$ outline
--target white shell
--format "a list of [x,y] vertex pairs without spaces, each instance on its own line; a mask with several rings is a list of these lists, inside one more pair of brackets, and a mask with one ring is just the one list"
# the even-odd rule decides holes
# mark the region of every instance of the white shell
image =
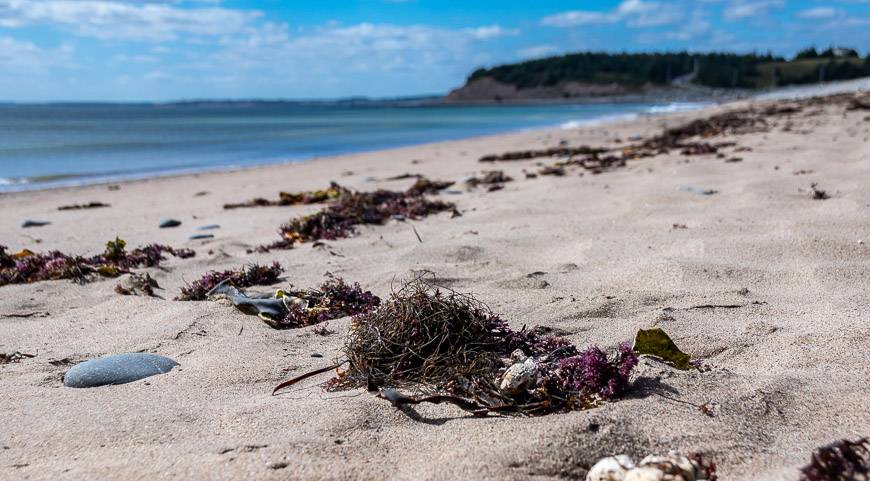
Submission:
[[666,479],[664,473],[660,469],[653,467],[637,467],[627,472],[624,481],[662,481]]
[[500,390],[506,394],[517,394],[521,392],[525,389],[534,385],[537,379],[538,368],[537,364],[533,358],[528,358],[524,362],[514,364],[507,369],[503,375],[500,385]]
[[586,477],[586,481],[626,481],[625,476],[628,470],[634,467],[634,462],[626,455],[622,454],[617,456],[606,457],[600,460],[591,468]]

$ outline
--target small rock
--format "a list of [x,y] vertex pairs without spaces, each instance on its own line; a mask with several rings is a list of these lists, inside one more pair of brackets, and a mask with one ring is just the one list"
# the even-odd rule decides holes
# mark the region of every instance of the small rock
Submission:
[[180,364],[169,358],[151,353],[125,353],[86,361],[72,367],[64,376],[64,386],[78,388],[86,388],[107,385],[125,384],[158,374],[167,373]]
[[179,226],[183,223],[182,222],[178,220],[170,218],[162,218],[159,222],[159,228],[171,228]]
[[188,240],[194,240],[209,239],[214,238],[214,234],[195,234],[188,237]]
[[202,231],[206,230],[210,230],[219,229],[221,226],[217,224],[211,224],[207,225],[196,227],[196,230]]
[[52,224],[48,221],[44,221],[27,219],[21,223],[21,228],[39,227]]
[[315,353],[311,353],[311,357],[314,358],[321,358],[324,356],[320,353],[314,352]]

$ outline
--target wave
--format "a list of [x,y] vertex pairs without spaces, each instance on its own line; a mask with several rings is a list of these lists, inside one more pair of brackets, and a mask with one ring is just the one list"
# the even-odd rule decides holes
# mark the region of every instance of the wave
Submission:
[[560,128],[567,130],[621,121],[625,121],[637,119],[640,115],[637,113],[628,113],[624,114],[617,114],[605,115],[587,119],[575,120],[568,121],[560,124]]
[[651,106],[645,111],[650,114],[660,114],[692,111],[715,105],[713,102],[675,102],[671,104]]

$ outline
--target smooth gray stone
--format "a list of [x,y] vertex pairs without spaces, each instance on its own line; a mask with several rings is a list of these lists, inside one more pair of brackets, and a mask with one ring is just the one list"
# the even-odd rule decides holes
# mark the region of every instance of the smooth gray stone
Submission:
[[159,222],[159,228],[170,228],[179,226],[183,223],[182,222],[178,220],[170,218],[162,218]]
[[207,230],[219,229],[221,225],[215,224],[210,224],[208,225],[207,225],[196,227],[196,230],[202,231]]
[[166,373],[179,364],[172,359],[159,355],[147,353],[125,353],[86,361],[72,367],[64,376],[64,386],[78,388],[86,388],[107,385],[125,384],[158,374]]
[[196,234],[188,237],[189,240],[193,240],[208,239],[214,238],[214,234]]
[[39,227],[51,224],[51,222],[47,221],[43,221],[27,219],[27,220],[23,221],[21,225],[22,228]]

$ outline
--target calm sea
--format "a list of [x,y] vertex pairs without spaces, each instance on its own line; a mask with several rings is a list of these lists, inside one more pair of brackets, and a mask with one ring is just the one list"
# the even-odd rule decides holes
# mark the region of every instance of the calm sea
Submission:
[[8,191],[162,175],[174,173],[222,169],[289,161],[301,161],[315,157],[379,149],[549,126],[572,126],[580,123],[622,118],[663,111],[689,109],[697,104],[616,104],[458,107],[428,106],[403,107],[293,104],[285,103],[204,104],[134,105],[97,104],[0,105],[0,191]]

